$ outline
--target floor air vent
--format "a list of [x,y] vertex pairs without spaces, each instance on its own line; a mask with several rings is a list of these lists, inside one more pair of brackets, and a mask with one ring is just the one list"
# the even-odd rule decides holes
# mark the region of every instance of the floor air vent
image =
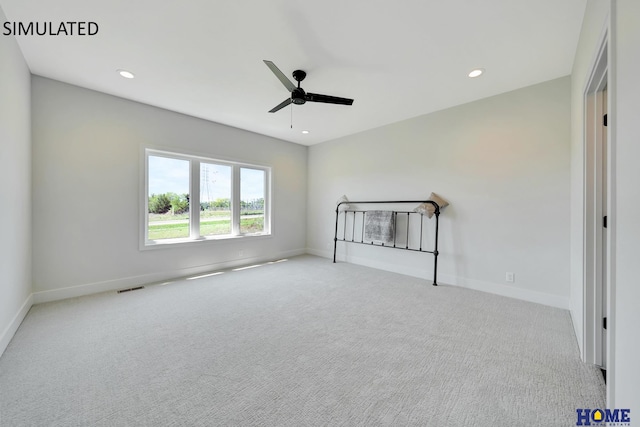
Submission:
[[118,289],[117,293],[121,293],[133,291],[137,290],[144,289],[144,286],[141,286],[137,287],[127,289],[119,290]]

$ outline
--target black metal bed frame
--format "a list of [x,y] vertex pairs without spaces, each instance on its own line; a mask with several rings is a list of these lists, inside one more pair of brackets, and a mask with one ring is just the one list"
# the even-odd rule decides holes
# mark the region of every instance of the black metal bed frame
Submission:
[[[401,201],[347,201],[338,203],[336,207],[336,219],[334,241],[334,246],[333,263],[336,263],[337,243],[339,241],[382,247],[419,252],[434,254],[434,267],[433,286],[437,286],[437,272],[438,244],[438,236],[440,208],[436,202],[430,200],[416,201],[410,201],[405,200]],[[410,211],[393,211],[394,229],[394,239],[393,246],[364,241],[364,216],[368,210],[353,210],[349,209],[343,210],[344,214],[344,224],[343,235],[341,239],[338,236],[338,229],[340,210],[340,205],[345,204],[361,205],[370,204],[404,204],[407,203],[418,204],[428,203],[434,206],[435,224],[435,234],[434,251],[422,250],[424,214]],[[420,242],[419,249],[409,248],[409,223],[411,214],[417,215],[421,215],[420,232]],[[397,219],[399,214],[407,214],[407,238],[405,247],[396,246],[397,226]],[[356,213],[362,213],[362,231],[360,241],[355,240]],[[347,239],[346,231],[347,227],[347,213],[353,213],[353,224],[352,228],[351,239]]]

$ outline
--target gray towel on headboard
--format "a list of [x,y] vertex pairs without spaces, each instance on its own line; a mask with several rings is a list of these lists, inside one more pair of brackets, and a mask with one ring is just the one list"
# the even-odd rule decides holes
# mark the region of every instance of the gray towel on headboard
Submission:
[[383,242],[386,244],[392,244],[394,240],[394,224],[393,211],[375,211],[367,211],[365,219],[365,240],[370,241],[378,241]]

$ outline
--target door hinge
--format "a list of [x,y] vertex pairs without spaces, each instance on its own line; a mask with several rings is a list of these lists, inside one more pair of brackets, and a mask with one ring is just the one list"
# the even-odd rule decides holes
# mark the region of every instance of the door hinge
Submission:
[[603,219],[603,227],[606,228],[607,228],[608,223],[607,218],[607,216],[604,216]]
[[603,124],[606,128],[608,121],[608,115],[606,114],[604,114],[603,120]]
[[607,317],[604,317],[603,320],[603,329],[605,329],[606,331],[607,327]]

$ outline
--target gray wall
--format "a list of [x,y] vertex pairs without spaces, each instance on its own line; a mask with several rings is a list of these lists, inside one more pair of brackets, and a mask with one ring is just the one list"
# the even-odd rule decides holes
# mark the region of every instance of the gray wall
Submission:
[[[1,35],[0,40],[0,192],[2,203],[0,210],[0,224],[2,224],[2,236],[0,240],[0,355],[3,352],[25,314],[30,307],[31,283],[31,147],[30,124],[30,73],[14,38]],[[6,21],[3,12],[0,8],[0,22]]]
[[[313,253],[329,257],[333,235],[335,202],[343,193],[353,200],[393,200],[426,198],[433,190],[451,203],[441,214],[439,281],[567,308],[569,303],[570,79],[565,77],[314,146],[309,148],[308,248]],[[427,255],[341,244],[340,256],[360,263],[425,277],[431,277],[432,260]],[[516,281],[512,285],[505,282],[505,272],[515,272]]]
[[[305,248],[306,212],[307,148],[256,134],[43,78],[34,76],[32,81],[33,147],[33,229],[35,237],[33,278],[36,302],[156,281],[244,263],[303,253]],[[143,251],[139,250],[141,185],[142,169],[141,154],[144,146],[159,147],[217,158],[272,166],[273,176],[272,237],[240,238],[201,243],[196,246],[163,248]]]

